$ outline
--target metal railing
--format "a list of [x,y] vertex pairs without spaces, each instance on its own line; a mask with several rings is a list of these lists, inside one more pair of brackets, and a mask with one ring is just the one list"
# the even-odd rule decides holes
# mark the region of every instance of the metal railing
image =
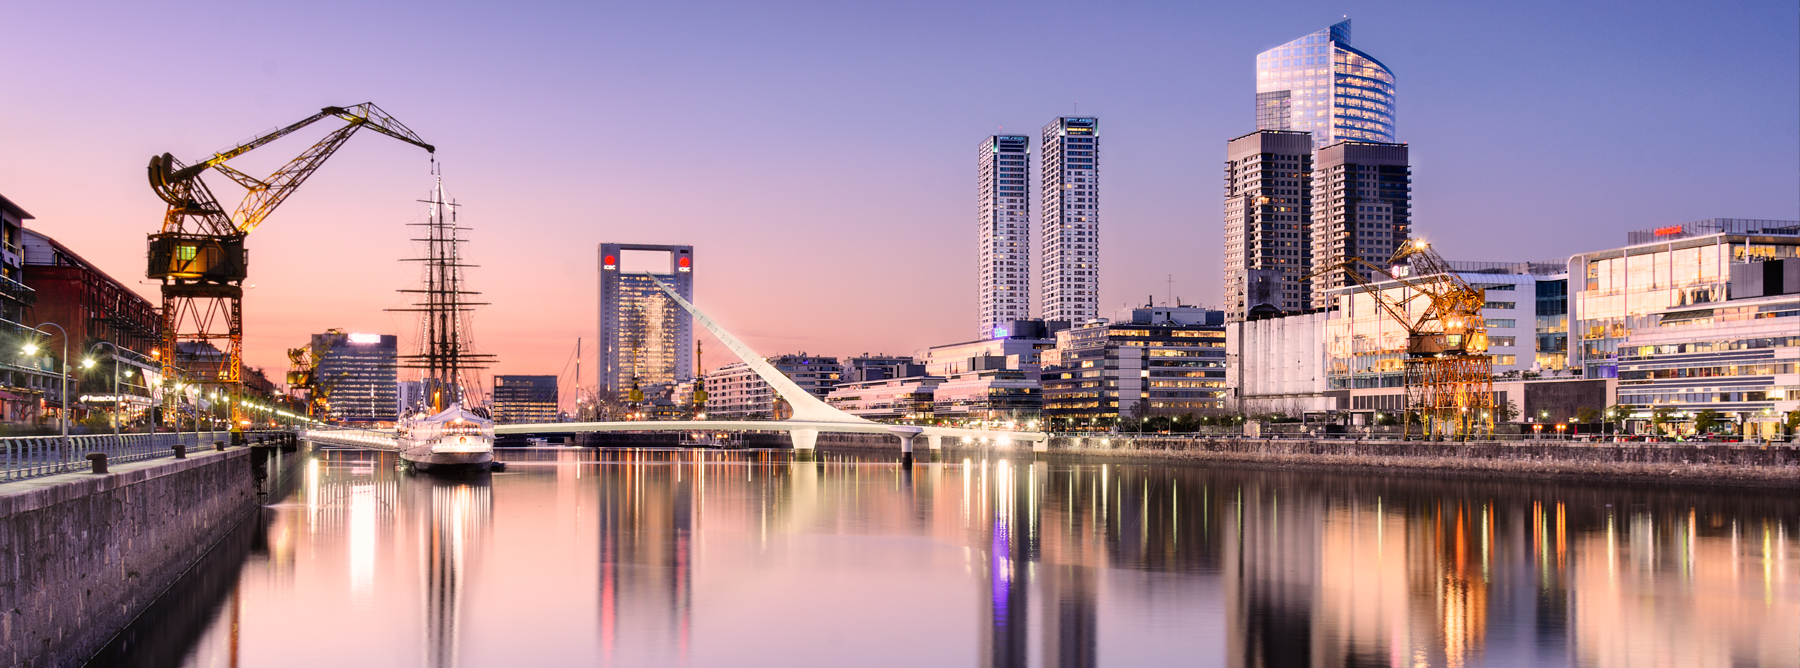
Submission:
[[[173,456],[174,445],[186,445],[191,453],[201,451],[216,441],[231,442],[232,434],[228,431],[201,432],[76,435],[70,437],[66,447],[61,436],[0,437],[0,481],[10,481],[90,469],[91,464],[85,457],[93,452],[106,454],[109,465]],[[244,432],[247,439],[268,432]]]

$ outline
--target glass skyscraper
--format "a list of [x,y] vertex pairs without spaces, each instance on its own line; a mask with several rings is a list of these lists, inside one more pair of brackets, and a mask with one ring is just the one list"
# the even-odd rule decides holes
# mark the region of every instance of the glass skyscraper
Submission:
[[695,376],[693,318],[656,286],[658,280],[689,301],[693,300],[693,246],[604,243],[600,245],[599,390],[625,395],[636,385],[648,393],[654,388],[670,388]]
[[1395,143],[1394,80],[1392,72],[1377,59],[1350,46],[1351,22],[1346,20],[1262,53],[1257,56],[1257,129],[1312,132],[1314,147],[1322,147],[1343,140]]

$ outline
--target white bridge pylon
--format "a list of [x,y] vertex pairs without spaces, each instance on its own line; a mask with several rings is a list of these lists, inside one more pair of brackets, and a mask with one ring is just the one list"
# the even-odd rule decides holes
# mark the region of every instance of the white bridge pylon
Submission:
[[1019,441],[1032,443],[1035,449],[1044,449],[1048,436],[1040,432],[988,430],[884,424],[851,415],[828,404],[800,387],[705,314],[651,274],[645,273],[663,292],[688,312],[781,396],[792,410],[791,418],[777,421],[638,421],[517,424],[495,426],[496,434],[532,434],[589,432],[693,431],[788,431],[795,449],[814,449],[819,432],[892,434],[900,439],[903,453],[910,457],[914,437],[927,435],[931,449],[941,449],[945,438],[1001,444]]

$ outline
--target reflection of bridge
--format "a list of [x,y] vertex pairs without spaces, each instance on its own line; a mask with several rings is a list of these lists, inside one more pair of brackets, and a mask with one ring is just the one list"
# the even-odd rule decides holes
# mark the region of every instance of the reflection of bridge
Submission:
[[539,434],[581,432],[712,431],[784,431],[790,434],[794,449],[813,450],[819,433],[893,434],[899,439],[904,457],[910,458],[915,437],[926,436],[931,449],[940,449],[947,438],[962,442],[979,442],[1005,444],[1015,441],[1031,442],[1037,450],[1044,448],[1047,436],[1041,433],[884,424],[851,415],[831,406],[804,390],[666,285],[652,277],[660,289],[689,313],[773,388],[792,409],[792,418],[778,421],[652,421],[553,423],[501,425],[496,427],[496,434]]

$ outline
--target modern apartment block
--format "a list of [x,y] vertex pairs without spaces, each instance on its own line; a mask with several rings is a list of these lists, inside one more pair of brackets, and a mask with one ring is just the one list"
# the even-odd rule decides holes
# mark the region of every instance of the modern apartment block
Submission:
[[978,327],[980,337],[989,337],[1002,323],[1029,318],[1031,293],[1030,268],[1029,137],[1018,135],[993,135],[983,141],[978,151],[978,178],[979,194],[978,217],[980,292]]
[[1350,264],[1357,260],[1379,267],[1391,258],[1397,246],[1410,238],[1410,210],[1411,184],[1408,145],[1402,144],[1342,141],[1317,149],[1312,177],[1311,240],[1313,279],[1311,290],[1315,308],[1329,305],[1325,292],[1355,284],[1348,273],[1354,271],[1365,281],[1372,280],[1372,270]]
[[[787,409],[776,401],[779,397],[773,388],[743,362],[735,362],[719,368],[705,376],[708,395],[707,412],[712,419],[785,419]],[[836,357],[816,356],[798,353],[767,357],[767,362],[805,391],[824,400],[842,379],[843,367]]]
[[1048,320],[1082,323],[1098,317],[1099,259],[1099,194],[1098,121],[1092,117],[1060,117],[1043,127],[1040,149],[1042,258],[1040,284],[1041,318]]
[[1041,380],[1043,391],[1043,415],[1054,429],[1105,427],[1121,418],[1196,413],[1224,407],[1226,396],[1226,335],[1222,312],[1190,307],[1164,308],[1149,306],[1133,310],[1131,322],[1112,323],[1098,322],[1057,332],[1056,349],[1044,353]]
[[599,390],[627,394],[635,384],[647,391],[654,386],[669,388],[694,376],[694,337],[692,317],[655,285],[659,280],[687,300],[693,301],[693,246],[604,243],[599,246]]
[[498,375],[494,377],[493,400],[493,419],[499,424],[540,423],[556,422],[558,418],[558,377],[549,375]]
[[1266,313],[1301,311],[1311,307],[1311,240],[1312,139],[1306,131],[1260,130],[1228,141],[1225,180],[1224,306],[1228,322],[1243,321],[1252,310],[1263,306]]
[[1350,46],[1351,21],[1347,20],[1257,55],[1256,115],[1258,129],[1312,132],[1314,146],[1322,147],[1346,140],[1387,143],[1395,142],[1394,79],[1392,71],[1375,58]]

